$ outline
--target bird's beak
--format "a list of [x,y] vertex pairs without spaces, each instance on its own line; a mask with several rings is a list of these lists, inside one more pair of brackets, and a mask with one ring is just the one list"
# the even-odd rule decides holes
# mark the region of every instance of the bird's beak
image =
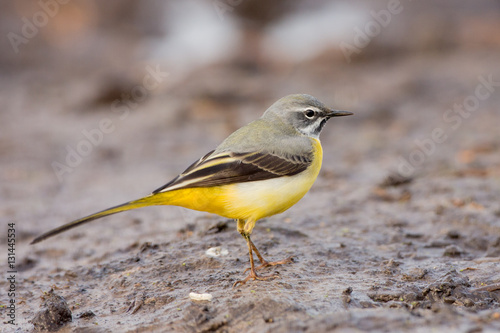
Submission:
[[333,117],[337,117],[344,116],[353,115],[353,113],[352,112],[344,111],[332,110],[334,109],[330,110],[329,110],[326,115],[329,118]]

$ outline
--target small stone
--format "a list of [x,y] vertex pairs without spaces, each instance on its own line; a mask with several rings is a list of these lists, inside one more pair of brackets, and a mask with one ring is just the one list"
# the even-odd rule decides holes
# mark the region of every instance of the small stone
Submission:
[[194,301],[211,301],[213,297],[211,294],[206,293],[200,294],[192,292],[189,295],[190,299]]
[[456,257],[460,256],[465,253],[464,252],[459,246],[455,245],[450,245],[446,247],[443,253],[443,256]]
[[475,305],[473,304],[475,304],[473,300],[469,299],[465,299],[463,302],[466,307],[471,307]]
[[353,292],[353,288],[351,287],[346,288],[345,290],[343,290],[342,294],[345,295],[349,295]]
[[447,236],[448,238],[453,239],[457,239],[461,238],[461,234],[456,230],[450,230],[449,232],[448,230]]
[[91,318],[96,316],[94,312],[90,310],[83,312],[77,315],[76,314],[76,318],[80,319],[85,318]]
[[41,310],[36,313],[32,321],[31,321],[36,331],[48,331],[52,332],[58,330],[68,322],[72,322],[72,314],[65,300],[62,296],[57,295],[53,293],[53,290],[51,290],[46,297],[45,301],[41,304]]
[[206,250],[205,254],[210,257],[216,257],[225,256],[229,254],[228,250],[224,248],[218,247],[213,247]]

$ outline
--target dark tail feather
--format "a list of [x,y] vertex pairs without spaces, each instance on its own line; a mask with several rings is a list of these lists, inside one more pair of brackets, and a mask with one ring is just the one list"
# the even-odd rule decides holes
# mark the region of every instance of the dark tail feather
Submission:
[[92,221],[106,216],[129,210],[147,206],[160,204],[162,204],[151,198],[154,196],[148,196],[143,198],[125,203],[117,206],[112,207],[107,209],[85,217],[78,219],[54,229],[47,232],[35,238],[30,244],[35,244],[40,242],[48,238],[73,228],[78,226]]

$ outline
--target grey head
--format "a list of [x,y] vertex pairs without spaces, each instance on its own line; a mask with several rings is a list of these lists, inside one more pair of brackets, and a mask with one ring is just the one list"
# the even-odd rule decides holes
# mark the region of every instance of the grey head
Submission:
[[302,134],[309,137],[318,138],[321,131],[328,120],[333,117],[352,115],[352,112],[334,110],[327,107],[313,96],[305,94],[293,94],[281,98],[268,108],[261,118],[265,120],[269,120],[279,118],[285,124],[291,126]]

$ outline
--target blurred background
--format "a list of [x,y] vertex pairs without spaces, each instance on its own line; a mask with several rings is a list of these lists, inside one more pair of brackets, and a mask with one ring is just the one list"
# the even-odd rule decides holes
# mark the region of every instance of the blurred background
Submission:
[[[482,330],[473,325],[498,321],[498,312],[476,320],[471,311],[499,305],[482,294],[467,295],[463,290],[499,282],[500,230],[500,1],[437,0],[433,1],[389,0],[352,1],[298,0],[185,0],[181,1],[75,0],[0,1],[0,222],[16,224],[20,330],[27,331],[44,293],[54,287],[74,306],[95,311],[101,330],[123,331],[122,322],[156,323],[163,331],[169,321],[189,322],[188,300],[188,291],[214,291],[223,321],[240,311],[243,325],[272,325],[273,316],[260,317],[255,304],[240,306],[246,299],[259,301],[269,309],[275,305],[259,295],[283,295],[284,313],[299,313],[306,321],[320,314],[341,313],[358,320],[362,331],[374,312],[362,317],[346,312],[347,306],[376,308],[383,328],[391,317],[379,307],[414,309],[414,299],[403,294],[419,287],[424,298],[430,290],[442,290],[441,277],[455,268],[468,277],[457,290],[455,305],[476,304],[466,316],[462,315],[463,331]],[[325,160],[318,180],[309,193],[289,211],[257,224],[254,241],[277,258],[291,250],[299,258],[279,282],[248,286],[262,292],[249,299],[246,294],[227,292],[247,263],[243,243],[234,231],[207,234],[207,229],[222,218],[175,207],[150,208],[116,215],[33,246],[27,246],[34,236],[79,217],[151,193],[216,146],[234,130],[259,117],[275,100],[292,93],[309,93],[331,107],[354,112],[353,116],[330,120],[321,136]],[[441,316],[437,319],[413,314],[401,319],[401,331],[411,319],[415,327],[456,323],[458,310],[440,312],[434,306],[424,315]],[[159,312],[129,312],[144,289],[158,299]],[[204,254],[208,246],[227,246],[230,255],[216,266]],[[369,295],[379,290],[400,295],[376,298]],[[276,323],[290,321],[276,307]],[[255,326],[254,331],[272,331],[271,326]],[[210,318],[206,311],[191,318]],[[207,331],[219,327],[207,320]],[[428,310],[435,300],[421,305]],[[81,319],[73,325],[88,325]]]
[[34,234],[80,215],[145,194],[167,182],[200,156],[212,149],[234,130],[257,117],[278,98],[291,93],[309,93],[334,108],[353,111],[356,116],[333,120],[322,137],[326,157],[321,177],[340,177],[350,184],[352,191],[379,183],[392,174],[411,178],[419,175],[459,173],[491,177],[498,186],[499,168],[498,116],[500,69],[500,1],[442,0],[429,2],[389,0],[385,1],[211,0],[167,1],[41,1],[1,1],[0,6],[1,51],[0,56],[0,145],[1,217],[7,220],[27,221],[23,230]]

